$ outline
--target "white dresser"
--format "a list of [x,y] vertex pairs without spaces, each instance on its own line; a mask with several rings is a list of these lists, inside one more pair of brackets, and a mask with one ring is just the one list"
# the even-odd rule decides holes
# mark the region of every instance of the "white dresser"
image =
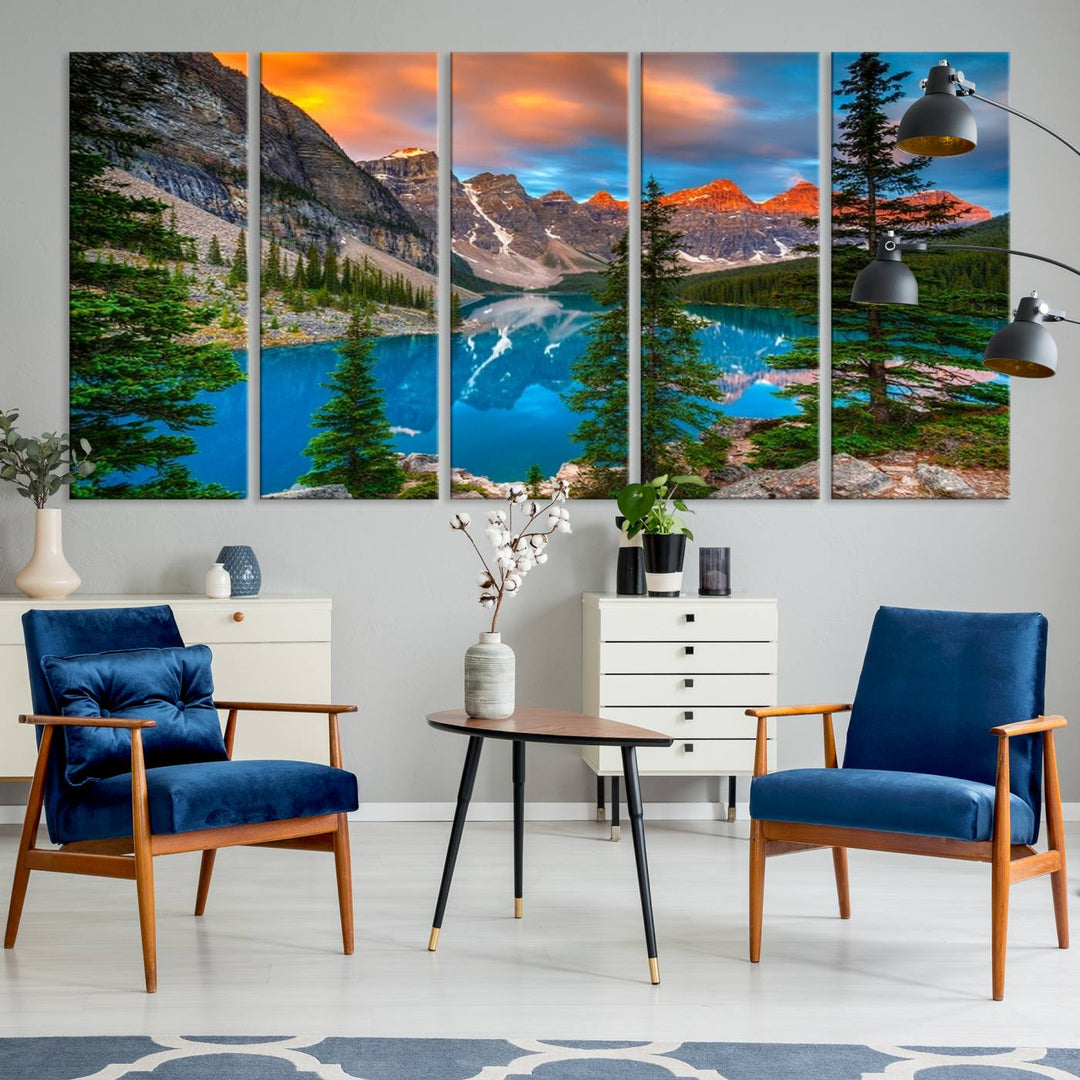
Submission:
[[[777,704],[778,613],[776,599],[741,597],[631,597],[588,593],[583,595],[583,712],[662,731],[676,740],[671,747],[638,750],[641,776],[733,776],[753,774],[756,721],[744,714],[745,708]],[[600,778],[622,776],[619,748],[585,747],[583,759]],[[769,769],[774,768],[774,720],[769,723]]]
[[[30,609],[79,609],[170,604],[185,644],[205,643],[212,649],[215,694],[218,699],[331,703],[331,597],[318,595],[266,595],[215,600],[196,595],[74,595],[62,600],[32,600],[24,596],[0,598],[0,780],[25,779],[33,772],[36,750],[33,728],[17,723],[18,714],[32,712],[21,622],[22,613]],[[317,717],[245,712],[238,720],[234,758],[281,758],[329,762],[327,722]]]

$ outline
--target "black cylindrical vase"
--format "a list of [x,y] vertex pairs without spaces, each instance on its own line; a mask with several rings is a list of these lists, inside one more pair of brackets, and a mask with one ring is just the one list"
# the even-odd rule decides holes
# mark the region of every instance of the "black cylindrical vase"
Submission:
[[646,534],[643,539],[646,584],[649,596],[668,597],[677,597],[681,594],[683,565],[685,556],[686,538],[683,533],[676,534]]
[[615,521],[620,533],[617,567],[616,588],[616,595],[645,595],[646,589],[642,535],[640,534],[630,539],[623,530],[624,516],[616,516]]
[[730,547],[701,547],[699,551],[699,596],[731,596],[730,561]]

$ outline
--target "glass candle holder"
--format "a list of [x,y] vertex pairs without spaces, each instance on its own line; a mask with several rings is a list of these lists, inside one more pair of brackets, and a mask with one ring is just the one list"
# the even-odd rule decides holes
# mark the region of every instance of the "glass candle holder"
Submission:
[[700,547],[699,552],[699,595],[708,596],[727,596],[731,595],[730,570],[730,547]]

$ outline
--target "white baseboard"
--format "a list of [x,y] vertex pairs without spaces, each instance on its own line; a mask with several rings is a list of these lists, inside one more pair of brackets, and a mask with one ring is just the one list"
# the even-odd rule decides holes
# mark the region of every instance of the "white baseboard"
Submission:
[[[365,822],[451,821],[455,803],[450,802],[430,803],[408,802],[404,803],[366,803],[350,816],[350,821]],[[725,820],[726,808],[723,804],[698,802],[645,803],[645,817],[654,820]],[[589,802],[569,803],[533,802],[526,805],[526,819],[532,821],[595,820],[595,805]],[[470,805],[469,818],[475,821],[510,821],[512,817],[512,804],[508,802],[486,803],[477,802]],[[2,804],[0,808],[0,825],[22,825],[26,807],[15,804]],[[1080,821],[1080,802],[1064,802],[1063,814],[1065,821]],[[737,806],[737,818],[744,821],[748,816],[748,804],[740,802]]]

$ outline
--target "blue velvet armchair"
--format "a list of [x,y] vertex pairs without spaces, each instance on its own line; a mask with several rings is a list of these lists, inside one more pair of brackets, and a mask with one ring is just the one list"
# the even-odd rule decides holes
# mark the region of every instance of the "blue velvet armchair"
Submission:
[[[995,1001],[1004,997],[1006,940],[1010,884],[1050,874],[1059,948],[1068,948],[1066,865],[1054,731],[1067,725],[1063,716],[1043,716],[1047,622],[1041,614],[985,614],[882,607],[875,617],[854,703],[753,709],[746,712],[758,719],[757,749],[750,805],[750,961],[760,959],[766,857],[817,848],[831,847],[841,918],[850,917],[846,848],[857,848],[990,862],[992,893],[992,988]],[[766,775],[766,728],[769,717],[822,715],[826,768],[786,770]],[[851,711],[843,768],[838,768],[831,716]],[[1044,780],[1049,849],[1036,852]]]
[[[23,622],[35,715],[19,717],[20,722],[36,725],[39,750],[15,869],[4,946],[14,947],[31,870],[52,871],[135,880],[147,992],[157,990],[153,869],[154,856],[189,851],[203,852],[194,914],[204,913],[217,848],[248,844],[334,853],[344,953],[353,953],[353,911],[347,814],[358,807],[356,776],[342,769],[338,717],[356,706],[214,701],[208,647],[184,645],[169,606],[135,608],[28,611]],[[231,760],[238,715],[247,710],[323,715],[329,722],[329,766],[306,762]],[[37,835],[43,807],[54,850],[38,848]],[[217,710],[229,714],[223,735]]]

